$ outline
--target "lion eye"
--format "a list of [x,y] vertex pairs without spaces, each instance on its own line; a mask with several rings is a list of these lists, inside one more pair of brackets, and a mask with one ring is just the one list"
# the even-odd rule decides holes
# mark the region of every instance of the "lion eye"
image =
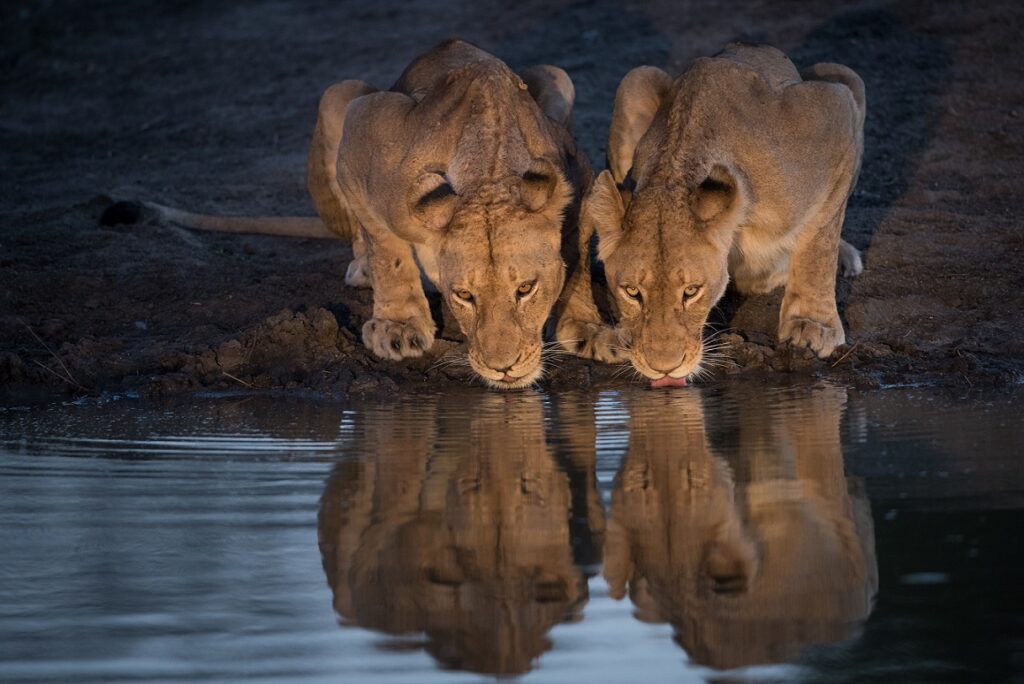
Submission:
[[524,297],[529,294],[533,291],[536,285],[536,281],[526,281],[519,285],[517,289],[517,295],[520,297]]
[[453,291],[455,297],[466,302],[471,302],[474,298],[471,292],[465,289],[457,289]]
[[683,293],[683,297],[684,301],[694,298],[701,290],[701,285],[690,285],[685,287]]
[[634,299],[638,299],[640,295],[640,292],[638,288],[634,286],[623,286],[623,290],[629,297]]

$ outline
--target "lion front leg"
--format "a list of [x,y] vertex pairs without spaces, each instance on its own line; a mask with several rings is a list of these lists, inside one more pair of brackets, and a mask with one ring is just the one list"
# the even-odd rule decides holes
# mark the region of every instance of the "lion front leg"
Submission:
[[564,350],[576,355],[606,363],[616,364],[628,362],[630,358],[629,343],[622,331],[607,324],[603,321],[594,299],[591,274],[591,259],[590,248],[595,225],[588,217],[581,215],[579,219],[579,233],[577,237],[575,263],[562,295],[555,332],[555,340]]
[[319,103],[317,120],[310,146],[307,162],[307,186],[315,208],[325,225],[333,232],[352,241],[353,259],[346,270],[345,283],[353,287],[371,287],[370,268],[358,220],[346,201],[339,185],[337,175],[338,156],[344,128],[347,108],[354,100],[377,91],[373,85],[357,80],[347,80],[330,86],[325,92]]
[[629,346],[621,331],[603,322],[593,299],[589,269],[579,268],[568,284],[564,304],[555,329],[555,339],[564,350],[582,357],[613,364],[627,362],[630,357]]
[[373,290],[373,317],[364,324],[362,331],[364,345],[379,358],[394,360],[420,356],[434,344],[435,326],[421,283],[419,270],[410,244],[387,231],[383,234],[364,234]]
[[839,238],[845,207],[845,202],[830,219],[812,222],[795,246],[790,263],[789,274],[780,312],[778,335],[780,341],[811,349],[821,358],[827,358],[836,347],[846,342],[835,299],[835,278],[838,262]]

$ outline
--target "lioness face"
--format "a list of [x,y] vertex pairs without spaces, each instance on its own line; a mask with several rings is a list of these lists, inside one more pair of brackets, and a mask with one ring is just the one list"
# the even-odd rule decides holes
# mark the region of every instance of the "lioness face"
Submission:
[[714,220],[722,215],[732,200],[716,186],[703,186],[688,194],[679,188],[649,187],[623,197],[606,171],[596,182],[587,201],[588,218],[595,221],[600,240],[599,257],[604,263],[609,290],[619,315],[619,327],[630,342],[632,364],[643,375],[653,380],[688,378],[699,371],[704,357],[703,332],[710,310],[723,295],[729,279],[728,272],[729,229]]
[[539,215],[520,214],[503,223],[489,227],[481,221],[456,222],[449,232],[439,253],[439,287],[469,342],[468,357],[471,367],[490,386],[501,389],[521,388],[532,384],[542,376],[543,327],[561,291],[565,268],[560,255],[560,226]]
[[653,240],[634,228],[633,224],[647,221],[642,212],[627,212],[623,239],[614,252],[605,259],[606,274],[611,294],[615,299],[620,316],[620,324],[631,341],[632,365],[646,377],[657,380],[667,376],[676,379],[688,377],[698,371],[703,357],[702,332],[711,308],[723,294],[728,279],[726,257],[710,243],[680,225],[658,226],[662,238]]
[[529,386],[542,376],[542,330],[564,284],[565,267],[561,254],[563,216],[573,196],[573,188],[551,161],[537,158],[522,175],[478,186],[459,194],[458,184],[442,174],[427,172],[418,179],[410,196],[414,216],[432,230],[431,244],[437,255],[437,285],[469,341],[468,359],[473,370],[491,386],[502,390]]

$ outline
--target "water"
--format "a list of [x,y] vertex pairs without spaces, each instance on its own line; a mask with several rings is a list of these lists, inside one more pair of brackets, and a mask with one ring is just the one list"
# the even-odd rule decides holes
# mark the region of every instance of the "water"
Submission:
[[193,681],[478,682],[503,673],[530,682],[1005,682],[1024,678],[1024,593],[1020,589],[1024,512],[1024,394],[958,396],[924,389],[861,393],[828,385],[768,388],[748,384],[718,388],[558,395],[476,392],[414,397],[388,404],[341,405],[324,401],[259,397],[220,397],[159,404],[125,401],[0,413],[0,680],[7,682]]

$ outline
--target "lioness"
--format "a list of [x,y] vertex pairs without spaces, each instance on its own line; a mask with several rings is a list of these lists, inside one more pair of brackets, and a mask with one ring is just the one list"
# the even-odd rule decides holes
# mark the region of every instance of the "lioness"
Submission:
[[[779,340],[810,348],[824,358],[845,340],[835,301],[834,280],[838,254],[842,275],[856,275],[863,269],[858,251],[840,239],[846,204],[858,174],[862,155],[865,102],[863,81],[851,70],[838,64],[818,63],[800,74],[783,52],[768,46],[731,45],[715,57],[701,59],[674,81],[662,70],[644,65],[629,72],[617,89],[608,146],[609,171],[601,172],[584,203],[584,219],[596,227],[612,300],[618,312],[621,338],[630,346],[632,364],[657,386],[683,383],[700,368],[703,354],[702,332],[709,312],[725,291],[730,275],[741,293],[763,293],[785,285],[778,330]],[[590,355],[607,362],[618,358],[616,337],[596,330]]]
[[[716,429],[715,413],[707,416],[696,387],[676,393],[637,395],[631,403],[629,448],[614,486],[605,547],[604,572],[612,598],[622,598],[628,591],[636,609],[636,617],[646,622],[670,622],[677,641],[695,663],[722,669],[795,659],[806,646],[851,639],[871,613],[879,582],[870,505],[860,480],[845,476],[839,429],[847,397],[843,388],[828,386],[786,393],[786,412],[765,404],[763,395],[754,392],[737,402],[726,394],[719,409],[727,422]],[[707,433],[722,432],[728,426],[728,460],[717,455]]]
[[319,548],[336,611],[349,623],[395,635],[422,631],[426,650],[445,667],[504,675],[527,673],[551,644],[546,633],[557,624],[579,618],[588,599],[587,581],[576,554],[587,535],[577,524],[581,517],[603,527],[600,497],[596,487],[593,446],[576,460],[562,459],[546,438],[544,408],[540,396],[529,392],[513,403],[496,396],[483,397],[475,412],[444,411],[437,396],[378,407],[356,421],[352,453],[360,457],[342,460],[328,481],[318,517]]
[[[567,74],[556,66],[536,66],[517,75],[499,59],[461,40],[449,40],[412,61],[390,91],[383,92],[363,81],[349,80],[329,87],[322,97],[308,164],[308,187],[321,220],[211,217],[149,204],[162,218],[199,229],[327,237],[335,234],[352,240],[355,258],[345,274],[348,285],[373,287],[373,317],[362,326],[363,342],[377,357],[395,360],[419,356],[432,346],[436,329],[420,280],[421,271],[446,299],[469,343],[469,364],[491,386],[506,389],[530,385],[542,375],[542,328],[558,302],[557,315],[579,310],[580,316],[593,318],[588,263],[578,258],[590,235],[578,235],[578,202],[592,180],[591,168],[568,132],[575,91]],[[568,270],[572,285],[563,289]]]

